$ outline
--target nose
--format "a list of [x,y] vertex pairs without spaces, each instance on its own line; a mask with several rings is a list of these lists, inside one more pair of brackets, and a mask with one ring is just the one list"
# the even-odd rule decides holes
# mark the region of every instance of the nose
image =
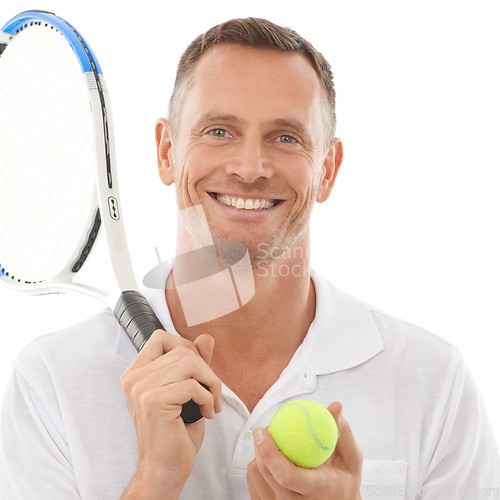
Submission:
[[260,138],[247,138],[241,142],[234,155],[226,165],[226,173],[229,175],[235,175],[239,177],[242,182],[249,183],[255,182],[258,178],[270,178],[272,175],[272,168],[270,162],[265,153],[265,146]]

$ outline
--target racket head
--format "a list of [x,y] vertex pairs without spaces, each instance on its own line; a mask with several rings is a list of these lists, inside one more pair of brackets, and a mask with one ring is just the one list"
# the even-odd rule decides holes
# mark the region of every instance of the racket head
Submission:
[[[106,299],[98,289],[73,283],[73,277],[82,267],[93,246],[103,221],[115,277],[122,292],[114,314],[138,351],[155,331],[162,326],[146,300],[138,293],[125,235],[116,175],[111,110],[102,72],[93,52],[80,34],[67,22],[51,13],[28,10],[11,19],[0,31],[0,124],[5,132],[0,135],[0,282],[12,288],[31,293],[49,293],[72,289]],[[192,400],[183,405],[181,416],[185,422],[194,422],[202,417],[199,406]]]
[[99,233],[101,219],[98,202],[96,161],[98,157],[108,154],[103,149],[105,141],[96,139],[97,134],[102,134],[103,125],[95,126],[96,114],[91,107],[91,96],[105,88],[101,69],[93,52],[80,34],[67,22],[51,13],[39,11],[28,11],[17,15],[4,25],[0,33],[0,122],[3,130],[0,136],[0,224],[2,235],[0,242],[0,282],[12,288],[31,293],[46,293],[74,287],[73,279],[88,257]]

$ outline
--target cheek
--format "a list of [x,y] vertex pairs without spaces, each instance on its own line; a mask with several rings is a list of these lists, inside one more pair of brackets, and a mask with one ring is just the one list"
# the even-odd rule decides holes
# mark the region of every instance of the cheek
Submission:
[[297,204],[302,207],[305,205],[309,205],[314,203],[319,182],[318,169],[313,159],[308,157],[303,159],[296,165],[288,169],[289,176],[288,177],[290,186],[295,192],[297,196]]
[[178,193],[187,191],[191,194],[194,194],[197,182],[202,179],[210,173],[211,167],[207,160],[208,156],[204,152],[204,148],[198,144],[192,144],[182,149],[182,154],[177,155],[174,151],[175,182]]

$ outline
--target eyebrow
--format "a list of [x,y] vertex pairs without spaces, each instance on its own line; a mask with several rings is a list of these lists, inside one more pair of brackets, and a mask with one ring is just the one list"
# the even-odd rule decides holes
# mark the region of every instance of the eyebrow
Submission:
[[310,135],[306,127],[302,122],[295,120],[291,119],[279,118],[280,119],[271,120],[268,124],[275,126],[294,129],[298,134],[306,139],[308,139]]
[[208,112],[201,116],[199,120],[195,123],[194,128],[195,130],[199,130],[213,123],[238,123],[242,124],[246,121],[236,116],[231,114],[217,113]]

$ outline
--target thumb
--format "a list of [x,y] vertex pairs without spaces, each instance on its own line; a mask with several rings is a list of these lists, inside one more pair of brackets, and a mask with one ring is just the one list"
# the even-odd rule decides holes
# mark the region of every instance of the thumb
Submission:
[[213,337],[207,334],[203,334],[194,339],[194,344],[198,350],[199,354],[208,365],[210,365],[215,344],[215,341]]
[[327,408],[334,417],[336,421],[339,433],[337,444],[331,459],[334,463],[340,461],[343,465],[346,468],[353,473],[361,473],[363,458],[362,452],[356,441],[349,423],[343,415],[342,410],[343,408],[341,402],[333,402]]

